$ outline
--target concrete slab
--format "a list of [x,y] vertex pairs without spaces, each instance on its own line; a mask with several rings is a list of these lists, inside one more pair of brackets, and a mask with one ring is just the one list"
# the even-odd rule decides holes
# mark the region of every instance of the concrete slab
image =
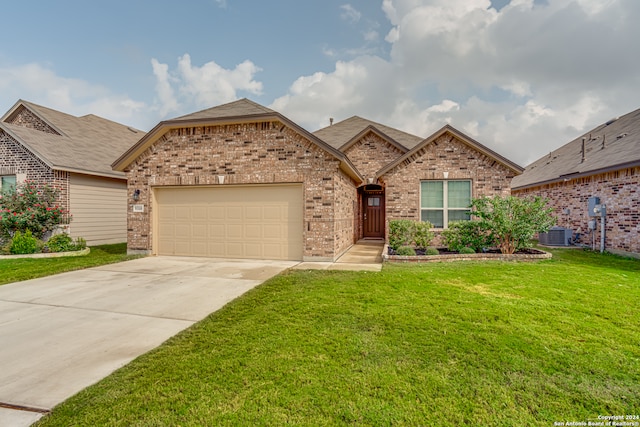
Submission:
[[29,426],[39,420],[43,415],[42,413],[32,412],[20,410],[17,410],[0,407],[0,426],[14,427]]
[[328,262],[304,262],[300,263],[291,269],[308,270],[331,270],[354,271],[381,271],[382,267],[382,252],[384,244],[383,240],[372,240],[374,241],[361,240],[354,245],[334,263]]
[[136,357],[156,347],[166,340],[260,283],[297,263],[277,261],[217,260],[205,258],[149,257],[106,266],[0,286],[0,406],[6,405],[0,413],[0,425],[28,426],[41,415],[33,412],[12,410],[6,406],[49,409],[131,361]]

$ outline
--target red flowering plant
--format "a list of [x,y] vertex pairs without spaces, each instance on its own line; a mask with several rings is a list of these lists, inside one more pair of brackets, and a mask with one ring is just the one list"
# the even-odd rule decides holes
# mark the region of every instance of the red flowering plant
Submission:
[[59,191],[47,185],[39,186],[32,182],[27,181],[0,193],[0,236],[5,239],[14,235],[16,231],[24,233],[29,229],[33,236],[40,239],[46,232],[51,231],[59,224],[67,223],[70,219],[68,212],[58,206],[56,202]]

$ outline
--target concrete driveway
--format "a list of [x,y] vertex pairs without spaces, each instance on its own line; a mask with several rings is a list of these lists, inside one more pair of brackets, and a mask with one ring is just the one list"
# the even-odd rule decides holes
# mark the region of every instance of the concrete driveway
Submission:
[[180,331],[190,326],[262,282],[297,263],[286,261],[262,261],[169,257],[148,257],[121,263],[0,286],[0,426],[29,426],[54,406],[160,344]]

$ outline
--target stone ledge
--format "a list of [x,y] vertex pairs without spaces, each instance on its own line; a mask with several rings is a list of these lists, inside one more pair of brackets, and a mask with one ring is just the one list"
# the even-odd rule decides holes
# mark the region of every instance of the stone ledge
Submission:
[[418,262],[422,263],[429,262],[449,262],[470,260],[475,261],[487,261],[491,260],[498,261],[535,261],[543,259],[549,259],[553,256],[551,253],[535,249],[540,253],[532,254],[511,254],[489,253],[461,254],[427,255],[408,256],[392,255],[388,255],[388,245],[385,243],[382,256],[384,262],[392,262],[405,263]]
[[24,254],[12,255],[0,255],[0,260],[7,259],[34,258],[46,258],[69,257],[75,257],[88,255],[90,252],[90,248],[85,248],[85,249],[78,251],[47,253]]

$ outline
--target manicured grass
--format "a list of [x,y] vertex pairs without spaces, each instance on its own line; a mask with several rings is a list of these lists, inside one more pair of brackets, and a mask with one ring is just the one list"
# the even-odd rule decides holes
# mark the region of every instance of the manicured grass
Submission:
[[0,285],[59,273],[123,261],[135,257],[126,255],[126,243],[91,247],[91,253],[85,256],[75,257],[49,258],[29,259],[28,258],[14,259],[0,259]]
[[536,263],[472,262],[417,265],[386,265],[381,273],[361,272],[289,271],[272,279],[161,346],[55,408],[38,426],[125,426],[300,425],[550,426],[557,422],[597,420],[598,415],[640,415],[640,261],[573,250],[555,250],[553,259]]

